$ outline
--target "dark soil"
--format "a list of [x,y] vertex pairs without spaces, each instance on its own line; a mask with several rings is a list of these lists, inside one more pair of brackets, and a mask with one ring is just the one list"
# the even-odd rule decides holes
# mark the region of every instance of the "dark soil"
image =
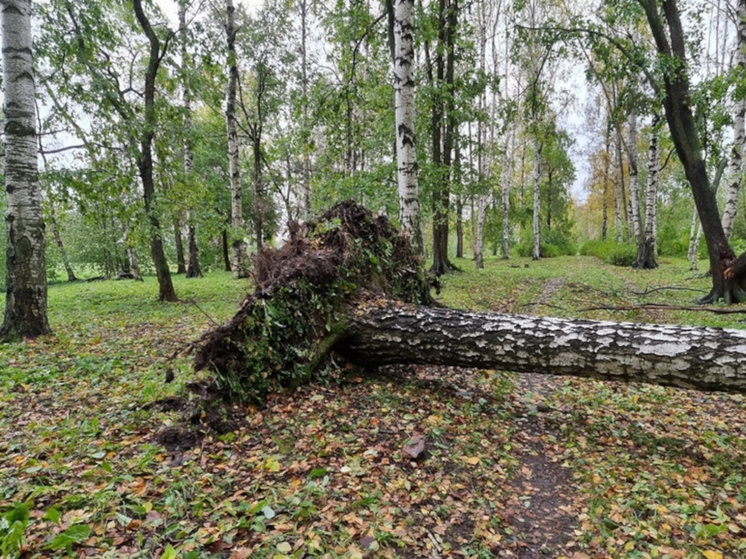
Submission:
[[[525,417],[517,421],[524,427],[518,437],[524,449],[517,455],[520,461],[513,484],[514,494],[506,519],[516,535],[516,549],[503,552],[498,556],[538,559],[568,555],[567,544],[571,542],[575,522],[573,508],[573,482],[570,470],[562,466],[562,460],[556,440],[556,429],[543,418],[544,414],[537,409],[548,409],[540,403],[527,406]],[[555,379],[540,375],[527,374],[519,377],[518,384],[524,394],[531,392],[542,394],[555,389],[552,385]]]

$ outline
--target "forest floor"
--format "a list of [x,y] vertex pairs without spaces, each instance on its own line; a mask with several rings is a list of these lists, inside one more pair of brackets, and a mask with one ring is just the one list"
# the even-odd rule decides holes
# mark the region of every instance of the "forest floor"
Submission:
[[[674,558],[745,559],[746,551],[746,397],[526,374],[425,367],[392,368],[271,396],[266,407],[236,406],[192,418],[196,433],[187,437],[175,427],[191,406],[185,384],[196,380],[188,356],[167,360],[206,329],[229,318],[251,286],[217,272],[198,280],[175,279],[182,304],[156,303],[156,281],[53,284],[48,295],[53,337],[0,346],[0,557],[59,557],[227,558],[346,557]],[[636,308],[642,303],[685,305],[707,290],[708,278],[694,276],[683,261],[663,261],[660,270],[642,271],[610,267],[590,257],[565,257],[540,261],[487,259],[485,270],[475,270],[471,261],[459,261],[466,271],[446,278],[441,301],[451,306],[479,310],[644,322],[665,322],[742,328],[746,313],[721,315],[702,312]],[[408,441],[424,434],[426,452],[414,461],[401,450]],[[165,383],[168,368],[175,373],[175,382]]]

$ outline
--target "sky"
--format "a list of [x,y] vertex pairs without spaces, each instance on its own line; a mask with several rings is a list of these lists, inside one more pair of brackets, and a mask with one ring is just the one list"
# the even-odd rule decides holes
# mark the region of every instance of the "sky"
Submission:
[[[177,8],[178,4],[177,0],[155,0],[155,3],[162,9],[174,26],[178,25],[178,12]],[[248,12],[251,13],[255,12],[258,7],[261,3],[261,0],[234,0],[234,5],[241,5],[245,6]],[[224,0],[212,0],[216,3],[224,4]],[[201,0],[198,0],[192,4],[195,4]]]

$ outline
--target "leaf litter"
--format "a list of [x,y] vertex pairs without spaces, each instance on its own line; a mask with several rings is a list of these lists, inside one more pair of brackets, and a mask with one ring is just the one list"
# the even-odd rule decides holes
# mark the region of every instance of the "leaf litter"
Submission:
[[[165,385],[163,357],[210,325],[202,313],[185,305],[178,309],[149,305],[157,308],[113,319],[106,306],[88,310],[88,319],[67,325],[57,316],[57,337],[0,347],[0,518],[22,503],[30,511],[18,550],[27,557],[109,557],[564,557],[577,559],[613,557],[741,558],[746,556],[746,410],[743,397],[572,379],[423,367],[389,368],[374,374],[272,395],[266,407],[220,407],[193,419],[191,431],[181,421],[190,404],[184,399],[184,383],[194,381],[185,360],[172,363],[177,380]],[[443,295],[459,298],[458,282],[478,281],[478,300],[507,310],[523,297],[521,283],[534,290],[546,280],[544,267],[498,269],[498,261],[487,261],[493,275],[454,277]],[[212,301],[227,296],[231,283],[211,294],[203,290],[201,303],[229,316],[236,303]],[[562,263],[562,269],[577,285],[589,280],[573,259]],[[567,284],[556,282],[546,301],[568,306]],[[54,309],[55,297],[76,297],[73,287],[59,286],[49,296]],[[168,448],[157,441],[168,432],[179,444]],[[111,293],[113,301],[130,298],[131,293]],[[613,269],[603,281],[616,283]],[[508,286],[504,293],[494,291],[495,284]],[[532,273],[540,282],[524,281]]]

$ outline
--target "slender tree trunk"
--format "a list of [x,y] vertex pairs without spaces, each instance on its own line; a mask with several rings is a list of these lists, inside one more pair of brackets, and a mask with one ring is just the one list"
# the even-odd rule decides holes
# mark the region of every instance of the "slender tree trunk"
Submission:
[[[187,48],[188,40],[186,17],[187,0],[179,0],[179,27],[181,38],[182,100],[184,111],[183,169],[185,175],[188,179],[193,173],[193,149],[192,140],[191,93],[188,56]],[[199,263],[199,254],[196,231],[196,226],[194,222],[194,211],[188,210],[186,219],[188,226],[186,278],[202,277],[202,272]]]
[[454,268],[448,258],[449,211],[450,203],[451,159],[455,121],[453,93],[454,67],[454,39],[458,8],[456,0],[439,0],[438,19],[438,48],[436,54],[437,81],[431,82],[437,90],[432,112],[433,139],[433,162],[437,172],[436,181],[437,185],[433,194],[433,263],[430,271],[438,275],[451,272]]
[[616,125],[616,140],[615,144],[616,158],[619,172],[615,181],[615,225],[616,229],[615,240],[619,243],[626,240],[625,229],[626,220],[624,214],[626,205],[624,193],[625,189],[624,176],[624,164],[622,146],[622,137],[620,127]]
[[59,251],[69,282],[74,282],[78,280],[70,263],[67,251],[62,239],[57,222],[56,215],[55,205],[53,201],[50,201],[50,222],[54,239]]
[[[733,138],[728,165],[725,198],[725,205],[722,220],[722,226],[726,237],[730,239],[737,211],[738,201],[743,172],[743,154],[746,143],[746,96],[741,95],[735,104]],[[742,76],[746,71],[746,0],[739,0],[737,15],[738,42],[736,50],[736,65]]]
[[6,252],[6,299],[4,320],[0,330],[0,338],[11,339],[43,335],[51,332],[47,317],[47,283],[46,279],[44,225],[41,206],[42,198],[38,175],[35,93],[31,25],[31,0],[1,0],[0,5],[2,12],[2,45],[4,97],[5,171],[7,243]]
[[222,252],[224,265],[224,269],[227,273],[232,271],[229,246],[228,234],[227,230],[223,229],[221,233],[221,238]]
[[228,144],[229,173],[231,196],[231,229],[230,240],[232,260],[231,268],[236,279],[248,276],[246,249],[244,237],[243,201],[239,163],[239,144],[237,128],[236,109],[238,76],[237,55],[235,48],[235,39],[237,31],[235,24],[235,8],[232,0],[226,0],[226,31],[228,50],[228,83],[226,97],[226,109],[225,113]]
[[646,191],[645,212],[645,225],[641,243],[637,246],[637,268],[646,269],[653,269],[658,267],[656,260],[656,244],[657,198],[659,176],[658,167],[659,163],[658,144],[658,133],[657,128],[660,118],[658,114],[653,114],[649,147],[648,174],[648,179]]
[[153,174],[152,143],[155,133],[156,122],[155,103],[155,82],[162,55],[159,40],[142,8],[142,0],[133,0],[134,8],[137,19],[150,44],[150,49],[145,79],[144,104],[144,125],[140,142],[140,151],[137,156],[137,165],[141,178],[143,189],[145,208],[150,223],[150,239],[151,253],[159,285],[159,300],[173,302],[178,300],[173,285],[163,246],[161,226],[157,214],[155,188]]
[[698,270],[698,250],[701,231],[701,226],[698,217],[696,205],[693,210],[692,215],[688,247],[687,258],[690,262],[690,269],[694,271]]
[[537,134],[533,139],[534,145],[534,163],[532,176],[533,196],[533,260],[539,260],[541,256],[540,243],[541,243],[540,226],[540,207],[541,203],[540,199],[541,169],[541,158],[542,146]]
[[135,280],[143,281],[142,275],[140,270],[138,260],[134,248],[131,246],[127,246],[125,250],[126,251],[128,270],[132,275]]
[[[484,228],[487,206],[489,201],[491,186],[492,151],[493,145],[489,140],[487,123],[488,113],[487,91],[486,87],[479,97],[480,111],[481,115],[477,123],[478,151],[479,194],[477,196],[477,223],[475,241],[474,245],[476,265],[478,269],[484,268]],[[481,71],[487,76],[486,52],[487,48],[487,18],[485,5],[481,2],[478,6],[479,20],[479,62]]]
[[301,21],[301,46],[300,50],[301,58],[301,86],[303,99],[302,116],[303,141],[302,202],[302,210],[301,214],[304,219],[310,219],[311,211],[311,136],[309,110],[308,90],[309,86],[308,69],[308,0],[299,0],[299,6]]
[[487,199],[487,195],[481,195],[477,197],[477,221],[475,245],[475,254],[476,266],[479,270],[484,268],[484,258],[483,254],[484,250],[484,229],[486,213]]
[[510,149],[510,141],[508,135],[506,134],[504,154],[503,155],[501,188],[502,194],[502,210],[503,214],[502,231],[502,259],[509,259],[510,237],[510,221],[509,217],[510,207],[510,193],[512,170],[512,157],[509,157]]
[[178,213],[175,213],[173,217],[174,235],[176,255],[177,269],[176,274],[186,274],[186,263],[182,231],[181,219],[179,217]]
[[423,250],[418,183],[418,167],[415,140],[415,98],[414,67],[416,59],[414,48],[414,0],[396,0],[396,10],[394,20],[394,76],[397,176],[400,222],[403,233],[408,237],[415,250],[421,254]]
[[606,241],[608,234],[608,188],[610,165],[610,131],[608,125],[605,132],[605,149],[603,155],[603,175],[602,177],[603,199],[602,233],[601,237],[603,241]]
[[637,142],[637,116],[634,111],[629,117],[629,126],[628,139],[625,146],[627,155],[629,170],[629,189],[630,215],[636,248],[643,244],[642,233],[640,199],[640,193],[638,169]]
[[195,278],[203,276],[199,262],[199,252],[196,231],[196,226],[191,223],[188,227],[188,264],[186,274],[186,278]]
[[[262,135],[262,126],[260,122],[253,127],[254,131],[252,140],[253,162],[253,196],[254,230],[257,252],[261,249],[264,243],[265,212],[264,189],[261,167],[262,157],[261,141]],[[258,99],[258,104],[262,102]]]
[[461,196],[458,196],[456,200],[456,231],[457,239],[456,258],[464,258],[464,234],[463,211],[464,202]]

